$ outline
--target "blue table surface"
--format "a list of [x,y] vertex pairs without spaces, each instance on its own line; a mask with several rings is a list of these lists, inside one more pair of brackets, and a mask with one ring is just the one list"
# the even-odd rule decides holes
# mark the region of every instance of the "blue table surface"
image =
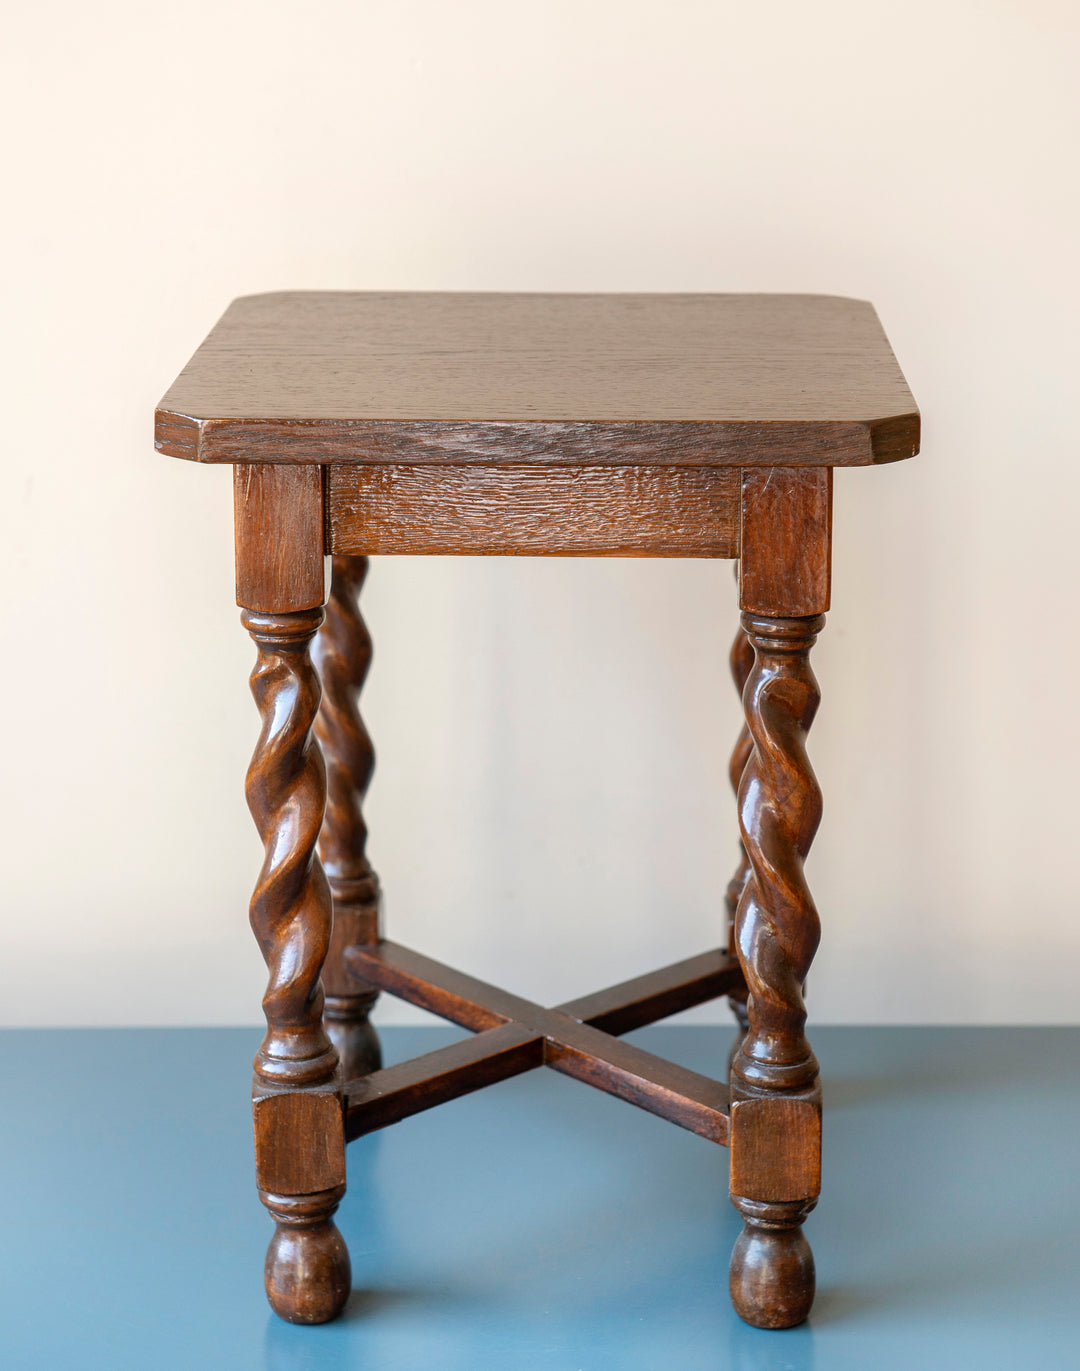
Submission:
[[[726,1197],[727,1152],[578,1083],[541,1071],[480,1091],[349,1146],[349,1191],[337,1218],[352,1252],[354,1291],[342,1320],[316,1329],[287,1326],[268,1313],[260,1273],[271,1224],[254,1195],[247,1099],[255,1029],[10,1030],[0,1034],[1,1159],[4,1189],[0,1284],[0,1366],[6,1371],[234,1371],[356,1368],[362,1371],[716,1371],[937,1371],[938,1367],[1070,1371],[1080,1365],[1080,1028],[832,1028],[813,1032],[826,1082],[824,1197],[806,1227],[817,1258],[819,1297],[809,1324],[780,1334],[746,1328],[729,1309],[726,1264],[739,1222]],[[730,1030],[666,1025],[632,1035],[643,1045],[704,1072],[722,1071]],[[387,1061],[401,1060],[462,1035],[452,1028],[386,1029]]]

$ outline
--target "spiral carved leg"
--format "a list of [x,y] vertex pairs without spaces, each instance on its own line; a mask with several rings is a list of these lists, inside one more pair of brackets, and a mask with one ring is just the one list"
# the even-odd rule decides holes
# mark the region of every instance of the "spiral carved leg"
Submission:
[[341,1058],[344,1080],[366,1074],[381,1067],[380,1043],[369,1018],[378,993],[349,970],[343,952],[349,945],[377,943],[380,933],[380,892],[378,879],[366,856],[367,828],[361,810],[374,768],[374,750],[357,705],[372,659],[372,641],[356,603],[369,566],[367,557],[334,556],[332,586],[324,623],[315,644],[314,657],[322,679],[323,694],[315,730],[325,758],[327,773],[327,804],[318,847],[334,899],[334,929],[323,977],[326,993],[323,1023]]
[[[735,921],[738,904],[750,869],[745,849],[740,839],[740,858],[736,871],[728,884],[725,897],[728,933],[728,953],[734,957],[737,953],[735,938]],[[741,699],[747,678],[754,661],[754,650],[744,630],[740,625],[731,648],[729,658],[731,674]],[[752,747],[749,731],[744,723],[741,729],[729,762],[729,779],[736,797]],[[730,1051],[728,1064],[729,1074],[733,1060],[748,1026],[745,992],[728,996],[728,1003],[737,1021],[738,1029]]]
[[744,1216],[745,1227],[733,1251],[730,1290],[737,1313],[756,1327],[787,1327],[806,1319],[814,1296],[814,1261],[800,1227],[820,1191],[820,1095],[817,1063],[806,1039],[802,987],[818,942],[821,926],[802,869],[821,816],[821,794],[806,756],[805,740],[820,698],[808,655],[825,618],[772,618],[744,613],[743,625],[755,655],[744,689],[744,706],[751,747],[739,787],[740,826],[749,868],[736,913],[736,947],[748,983],[748,1028],[732,1065],[732,1133],[731,1200]]
[[[341,1060],[343,1080],[350,1080],[380,1069],[382,1064],[381,1044],[376,1030],[369,1020],[369,1015],[378,997],[376,990],[366,995],[326,996],[324,1010],[324,1027]],[[347,946],[361,940],[353,939],[342,945]]]
[[331,938],[332,907],[329,887],[315,851],[325,803],[325,772],[312,731],[320,696],[319,681],[309,656],[309,645],[323,617],[322,608],[277,614],[243,611],[242,620],[259,649],[250,684],[263,724],[248,774],[247,799],[266,852],[251,904],[251,922],[270,974],[263,1005],[268,1029],[256,1056],[253,1098],[257,1179],[260,1195],[277,1224],[266,1261],[266,1293],[275,1312],[293,1322],[323,1322],[339,1313],[349,1292],[349,1255],[331,1218],[344,1191],[344,1134],[337,1054],[323,1027],[320,973]]

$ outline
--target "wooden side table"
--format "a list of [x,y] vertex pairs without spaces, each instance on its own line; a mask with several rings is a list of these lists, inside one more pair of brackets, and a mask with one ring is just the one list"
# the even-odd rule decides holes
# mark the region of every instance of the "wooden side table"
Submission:
[[[870,304],[828,296],[281,293],[235,300],[162,401],[156,416],[157,448],[175,457],[234,466],[237,600],[258,652],[251,684],[263,725],[247,778],[247,800],[266,849],[249,916],[269,970],[265,1037],[256,1056],[253,1101],[258,1193],[277,1223],[264,1269],[269,1302],[286,1320],[324,1322],[342,1310],[350,1288],[349,1256],[332,1217],[345,1192],[345,1142],[485,1085],[545,1064],[731,1148],[730,1194],[745,1223],[732,1254],[730,1290],[738,1314],[757,1327],[788,1327],[806,1318],[814,1296],[814,1262],[801,1226],[819,1196],[821,1107],[818,1066],[806,1038],[802,987],[819,939],[819,921],[802,869],[820,817],[822,800],[804,748],[820,695],[808,658],[829,604],[832,469],[906,459],[918,450],[919,414]],[[746,721],[731,762],[742,838],[741,864],[727,891],[727,946],[548,1010],[381,938],[379,882],[366,857],[362,806],[374,755],[356,706],[372,650],[356,601],[371,555],[391,553],[737,557],[742,624],[731,655]],[[726,993],[744,1030],[723,1084],[619,1041],[619,1034]],[[474,1038],[383,1070],[368,1012],[384,990],[474,1031]],[[324,554],[333,557],[328,595]]]

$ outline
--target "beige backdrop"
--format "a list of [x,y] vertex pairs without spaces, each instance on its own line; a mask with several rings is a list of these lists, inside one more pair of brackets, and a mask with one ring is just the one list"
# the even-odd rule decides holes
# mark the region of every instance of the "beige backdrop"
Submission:
[[[715,3],[190,0],[181,5],[54,0],[9,13],[5,43],[4,430],[3,940],[0,1013],[11,1024],[242,1023],[256,1019],[263,972],[245,917],[260,850],[243,803],[242,774],[258,728],[245,681],[253,655],[232,602],[229,473],[154,456],[153,404],[232,295],[287,287],[830,292],[874,300],[925,413],[923,455],[911,464],[838,474],[834,607],[815,659],[825,698],[811,742],[827,808],[810,867],[825,930],[810,986],[818,1021],[1067,1021],[1080,1011],[1076,869],[1080,544],[1077,528],[1077,8],[1063,0]],[[394,936],[525,993],[554,1001],[714,944],[736,839],[724,767],[739,721],[725,660],[736,617],[729,563],[387,559],[374,565],[365,607],[378,648],[365,706],[380,757],[368,811]]]

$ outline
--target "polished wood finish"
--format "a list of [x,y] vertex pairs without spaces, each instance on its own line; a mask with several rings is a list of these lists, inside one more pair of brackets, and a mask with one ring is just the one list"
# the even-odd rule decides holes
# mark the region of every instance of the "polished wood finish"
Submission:
[[548,1033],[544,1064],[665,1119],[714,1143],[729,1144],[729,1093],[727,1085],[660,1058],[633,1045],[617,1041],[587,1025],[576,1025],[572,1028],[560,1026],[557,1032]]
[[321,1323],[339,1314],[350,1289],[350,1257],[332,1217],[345,1191],[344,1125],[338,1055],[324,1028],[320,972],[331,940],[332,895],[316,851],[326,803],[326,775],[314,728],[322,691],[309,649],[323,621],[323,563],[322,474],[319,468],[254,466],[237,472],[234,484],[237,584],[242,620],[257,647],[250,685],[263,726],[247,774],[246,798],[265,850],[264,862],[250,904],[250,920],[270,975],[262,1004],[268,1029],[254,1061],[253,1115],[258,1193],[276,1223],[263,1270],[268,1299],[279,1316],[296,1323]]
[[333,933],[322,975],[325,989],[324,1024],[339,1054],[345,1081],[378,1068],[382,1064],[378,1037],[368,1018],[378,993],[354,973],[344,960],[344,949],[355,944],[375,944],[380,937],[380,882],[366,855],[367,829],[361,808],[374,770],[374,749],[359,710],[359,697],[372,660],[372,642],[357,602],[369,567],[366,557],[335,556],[332,563],[332,583],[324,621],[314,643],[313,658],[322,682],[322,697],[314,731],[327,765],[327,803],[317,848],[333,895]]
[[[825,616],[779,618],[743,613],[742,624],[755,655],[742,698],[752,747],[742,774],[738,796],[740,828],[749,868],[737,911],[736,943],[748,990],[748,1026],[731,1066],[732,1138],[731,1199],[745,1220],[733,1253],[729,1288],[738,1314],[757,1326],[784,1327],[802,1322],[810,1311],[815,1287],[813,1258],[800,1226],[818,1198],[820,1167],[820,1093],[817,1062],[805,1037],[806,1013],[802,990],[820,935],[820,922],[802,868],[821,817],[822,796],[806,755],[805,741],[821,696],[808,657]],[[792,584],[791,601],[801,604],[805,582]]]
[[[737,909],[750,868],[745,849],[740,838],[738,866],[725,892],[728,932],[728,953],[737,956],[735,929]],[[754,649],[740,623],[729,654],[729,664],[732,677],[741,700],[746,681],[754,661]],[[750,734],[744,721],[741,727],[729,764],[728,776],[732,788],[737,798],[743,773],[752,749]],[[748,1027],[745,986],[741,991],[729,997],[729,1005],[736,1018],[739,1033],[732,1045],[729,1064],[737,1051],[741,1037]]]
[[813,1101],[800,1098],[738,1098],[732,1105],[733,1134],[739,1142],[732,1149],[730,1172],[731,1190],[741,1196],[754,1196],[761,1202],[781,1203],[816,1199],[820,1192],[821,1178],[820,1149],[820,1110]]
[[743,472],[740,529],[739,585],[741,610],[761,615],[806,616],[826,612],[830,602],[832,472],[830,468],[792,469],[782,468],[752,468]]
[[[730,1194],[745,1223],[731,1258],[730,1291],[739,1315],[760,1328],[788,1327],[807,1317],[814,1294],[814,1262],[802,1226],[820,1191],[821,1097],[817,1064],[806,1038],[803,987],[820,931],[802,867],[822,809],[804,744],[819,698],[808,656],[830,601],[832,468],[897,460],[918,450],[919,415],[870,305],[817,296],[285,293],[236,300],[157,410],[157,447],[183,459],[235,463],[237,598],[258,652],[252,686],[263,724],[248,778],[248,799],[266,851],[250,914],[270,974],[253,1097],[258,1191],[277,1224],[266,1260],[266,1291],[276,1312],[296,1322],[321,1322],[341,1311],[349,1291],[349,1257],[331,1217],[345,1192],[344,1142],[512,1075],[546,1065],[731,1148]],[[372,649],[357,602],[370,553],[737,556],[742,625],[730,661],[746,719],[729,767],[738,798],[742,860],[727,890],[730,945],[548,1010],[381,938],[379,884],[368,860],[362,807],[375,756],[357,705]],[[728,995],[744,1029],[724,1084],[646,1053],[616,1036],[718,995]],[[396,994],[474,1032],[472,1039],[382,1070],[368,1013],[378,991]],[[325,554],[334,554],[326,620]]]
[[312,731],[319,702],[319,684],[308,649],[323,616],[322,607],[280,614],[244,610],[242,618],[259,651],[250,685],[264,725],[248,772],[247,801],[265,847],[265,860],[251,903],[251,922],[271,976],[262,1002],[268,1029],[256,1057],[253,1106],[258,1193],[277,1224],[266,1259],[265,1278],[269,1302],[282,1317],[297,1323],[321,1322],[338,1314],[350,1287],[348,1252],[331,1218],[345,1190],[344,1138],[337,1053],[323,1029],[320,972],[331,939],[332,897],[315,850],[325,802],[325,773]]
[[341,1106],[335,1079],[331,1077],[322,1087],[298,1091],[285,1087],[261,1088],[255,1099],[253,1111],[255,1134],[260,1146],[256,1156],[256,1182],[261,1191],[289,1194],[328,1190],[342,1183],[344,1175],[344,1139],[337,1121]]
[[336,552],[367,553],[726,557],[737,556],[740,501],[739,473],[728,468],[635,466],[544,467],[519,463],[494,467],[474,464],[455,466],[338,465],[328,468],[329,545]]
[[247,801],[265,848],[264,864],[250,904],[251,922],[271,975],[263,1001],[268,1030],[255,1060],[256,1073],[270,1083],[317,1084],[333,1077],[338,1059],[323,1030],[320,973],[330,940],[332,917],[331,892],[315,852],[325,804],[325,770],[312,734],[320,693],[318,677],[310,660],[309,646],[324,616],[322,608],[273,615],[245,610],[241,618],[259,650],[250,685],[264,725],[247,774]]
[[553,1009],[546,1009],[387,940],[374,948],[351,948],[345,956],[371,983],[477,1033],[472,1053],[458,1043],[426,1057],[422,1074],[390,1067],[347,1089],[349,1138],[380,1127],[486,1084],[545,1064],[721,1144],[728,1142],[728,1091],[722,1084],[611,1037],[718,996],[743,982],[739,962],[715,950]]
[[509,1020],[459,1042],[351,1081],[346,1088],[347,1138],[351,1140],[393,1124],[409,1116],[543,1065],[544,1045],[542,1037]]
[[305,610],[323,606],[325,598],[323,548],[323,472],[319,466],[284,467],[269,465],[238,465],[234,471],[234,513],[237,604],[252,610],[279,612]]
[[384,463],[542,462],[570,465],[865,465],[911,457],[918,448],[919,414],[871,305],[862,301],[815,295],[575,295],[297,292],[243,297],[232,304],[161,402],[157,412],[156,446],[170,455],[207,462]]
[[621,1035],[723,995],[743,983],[742,971],[734,955],[715,949],[563,1004],[558,1007],[561,1012],[607,1033]]

